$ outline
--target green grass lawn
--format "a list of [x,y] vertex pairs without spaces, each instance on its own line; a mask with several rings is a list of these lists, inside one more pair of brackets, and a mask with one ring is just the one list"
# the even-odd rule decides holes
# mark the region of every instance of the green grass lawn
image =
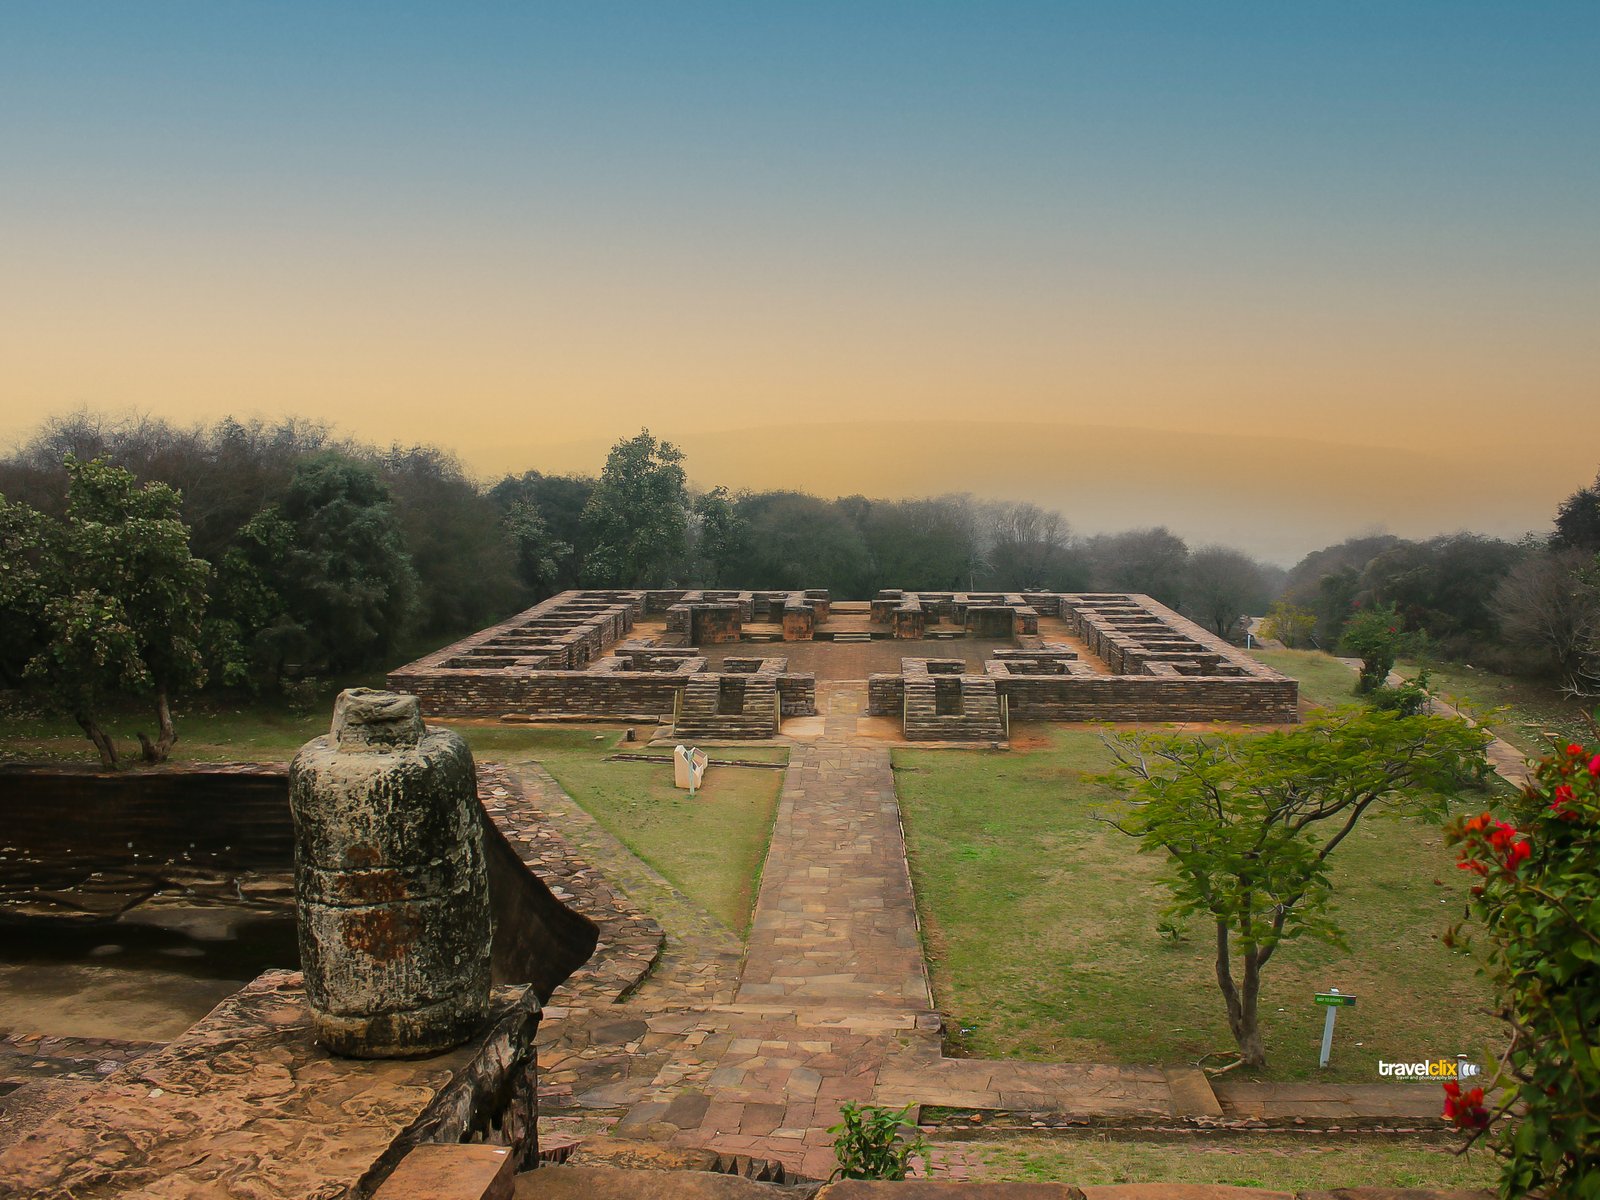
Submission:
[[[1165,940],[1155,929],[1167,900],[1159,881],[1162,857],[1137,853],[1135,842],[1094,818],[1115,796],[1088,778],[1108,764],[1108,754],[1095,730],[1032,726],[1047,745],[1024,752],[895,750],[896,777],[938,1003],[950,1016],[957,1049],[974,1056],[1066,1061],[1177,1063],[1233,1048],[1211,964],[1212,933],[1198,918],[1183,928],[1184,941]],[[1331,858],[1338,916],[1350,941],[1349,951],[1310,941],[1286,943],[1265,971],[1261,1011],[1272,1078],[1376,1082],[1376,1062],[1468,1053],[1479,1060],[1499,1031],[1484,1010],[1491,997],[1470,963],[1442,946],[1439,935],[1462,915],[1468,884],[1436,829],[1412,820],[1369,817]],[[1312,1004],[1312,993],[1330,987],[1357,994],[1359,1005],[1340,1014],[1332,1068],[1323,1073],[1316,1064],[1323,1011]]]
[[[1530,756],[1539,757],[1549,752],[1550,745],[1592,741],[1595,734],[1582,704],[1561,694],[1549,681],[1509,676],[1466,664],[1431,661],[1401,661],[1396,670],[1410,678],[1426,668],[1434,691],[1453,707],[1483,721],[1498,736]],[[1312,705],[1330,707],[1353,702],[1354,672],[1333,657],[1319,651],[1293,650],[1257,650],[1250,652],[1261,661],[1300,682],[1302,698]]]
[[[328,731],[332,710],[332,695],[312,713],[296,713],[283,704],[218,696],[186,697],[174,703],[174,719],[179,738],[171,756],[173,762],[287,761],[305,741]],[[12,711],[0,713],[0,761],[53,761],[98,763],[93,747],[72,719],[55,715]],[[155,735],[155,722],[148,707],[118,706],[101,713],[102,723],[116,744],[126,766],[137,765],[139,750],[135,731]]]
[[[1452,1154],[1452,1142],[1427,1139],[1308,1139],[1303,1136],[1263,1134],[1220,1138],[1147,1141],[1090,1136],[1022,1137],[1003,1141],[953,1144],[951,1149],[980,1160],[973,1177],[986,1181],[1054,1181],[1082,1186],[1127,1183],[1172,1183],[1247,1186],[1284,1190],[1373,1187],[1457,1189],[1492,1189],[1498,1173],[1497,1160],[1480,1148],[1463,1157]],[[932,1154],[937,1163],[942,1148],[936,1138]]]
[[[591,727],[549,728],[496,726],[462,728],[478,753],[506,762],[536,758],[586,811],[633,852],[736,933],[747,931],[784,774],[781,770],[712,765],[694,798],[674,786],[671,763],[606,761],[606,756],[620,750],[643,754],[641,745],[621,743],[621,729]],[[742,747],[710,750],[712,757],[787,764],[787,747]]]
[[1312,706],[1334,707],[1355,702],[1354,688],[1356,680],[1355,672],[1332,656],[1319,651],[1287,650],[1254,650],[1250,652],[1255,658],[1276,670],[1299,681],[1301,699]]

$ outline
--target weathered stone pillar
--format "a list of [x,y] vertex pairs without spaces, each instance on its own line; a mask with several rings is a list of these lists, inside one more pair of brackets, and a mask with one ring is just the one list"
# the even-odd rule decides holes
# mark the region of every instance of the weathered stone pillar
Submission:
[[415,1057],[445,1050],[467,1039],[485,1019],[489,1000],[491,924],[474,761],[465,741],[449,730],[424,727],[416,696],[353,688],[337,697],[331,733],[304,745],[290,766],[290,798],[296,836],[295,872],[299,949],[316,1040],[335,1053],[356,1057]]

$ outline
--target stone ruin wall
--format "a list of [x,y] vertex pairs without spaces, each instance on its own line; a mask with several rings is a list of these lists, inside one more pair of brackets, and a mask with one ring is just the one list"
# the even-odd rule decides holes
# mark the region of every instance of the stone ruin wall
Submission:
[[[1298,712],[1298,684],[1145,595],[1113,593],[1054,594],[1030,593],[1016,598],[1037,614],[1059,618],[1112,673],[1099,674],[1076,660],[1076,652],[1023,635],[1018,638],[1020,652],[999,652],[985,667],[1012,720],[1168,722],[1197,720],[1273,724],[1294,722]],[[906,713],[907,669],[898,675],[876,675],[869,679],[869,715],[900,717]],[[885,620],[894,621],[906,593],[880,596]],[[907,738],[934,736],[907,726]]]
[[[387,674],[390,689],[417,695],[428,714],[492,717],[513,714],[630,719],[669,718],[691,678],[705,671],[706,659],[681,654],[696,626],[713,632],[710,643],[737,641],[746,620],[785,626],[802,612],[809,621],[826,620],[827,593],[677,590],[569,591]],[[812,715],[815,711],[815,678],[805,674],[785,674],[775,677],[782,717]],[[661,645],[624,641],[642,616],[664,616],[668,625]],[[602,657],[610,649],[619,657]]]
[[[976,636],[1012,640],[1017,649],[999,651],[962,691],[986,711],[990,693],[1002,698],[1011,720],[1293,722],[1297,716],[1298,685],[1147,596],[1115,593],[991,593],[883,591],[869,605],[873,636],[901,639]],[[810,639],[830,615],[831,603],[824,592],[666,589],[567,592],[388,674],[389,687],[418,695],[429,713],[490,717],[510,714],[646,720],[670,717],[696,676],[707,674],[705,659],[694,653],[695,638],[717,645],[750,636],[769,641]],[[810,674],[783,672],[774,676],[781,718],[815,714],[816,682]],[[907,712],[905,672],[869,678],[869,714],[900,717]],[[1105,675],[1038,634],[1040,616],[1058,619],[1111,673]],[[664,634],[655,639],[626,640],[641,617],[665,618]]]

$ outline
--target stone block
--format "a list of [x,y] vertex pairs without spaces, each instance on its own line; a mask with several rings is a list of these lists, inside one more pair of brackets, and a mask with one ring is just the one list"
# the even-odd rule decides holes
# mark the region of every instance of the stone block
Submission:
[[511,1200],[514,1193],[515,1162],[512,1153],[504,1147],[454,1143],[418,1145],[405,1157],[374,1194],[374,1200]]

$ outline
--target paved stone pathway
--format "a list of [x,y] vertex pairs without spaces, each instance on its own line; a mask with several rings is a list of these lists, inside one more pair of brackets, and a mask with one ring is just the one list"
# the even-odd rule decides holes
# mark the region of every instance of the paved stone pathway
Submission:
[[821,738],[793,746],[735,997],[686,1028],[683,1049],[657,1075],[649,1092],[623,1117],[616,1132],[780,1160],[808,1175],[825,1176],[833,1165],[829,1127],[837,1122],[841,1102],[876,1100],[879,1074],[887,1062],[908,1057],[927,1061],[938,1057],[937,1027],[921,945],[887,749],[850,741],[866,701],[864,684],[828,682],[819,691],[825,711]]
[[749,937],[738,1000],[845,1012],[931,1010],[932,1000],[922,952],[888,749],[848,742],[865,696],[853,688],[831,687],[823,740],[794,748],[785,780]]

